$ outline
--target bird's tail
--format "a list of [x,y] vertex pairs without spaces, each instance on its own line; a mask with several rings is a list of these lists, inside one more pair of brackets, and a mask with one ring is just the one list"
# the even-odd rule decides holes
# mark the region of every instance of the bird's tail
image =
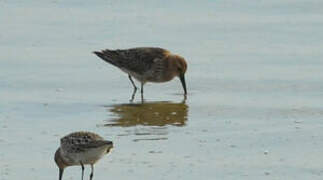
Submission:
[[97,55],[99,57],[106,62],[110,63],[111,64],[115,65],[115,63],[113,61],[113,54],[111,52],[113,51],[104,50],[100,52],[98,51],[94,51],[93,53]]

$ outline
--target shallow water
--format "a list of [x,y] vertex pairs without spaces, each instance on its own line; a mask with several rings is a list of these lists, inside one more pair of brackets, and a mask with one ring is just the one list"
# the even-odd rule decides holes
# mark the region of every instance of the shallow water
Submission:
[[[304,1],[277,0],[271,1],[155,1],[65,1],[13,1],[1,0],[0,5],[0,68],[0,180],[29,179],[58,179],[58,170],[53,160],[54,153],[59,144],[59,138],[73,131],[86,130],[95,132],[114,142],[114,150],[95,165],[94,179],[226,179],[322,179],[323,171],[322,165],[323,115],[323,60],[323,23],[322,2],[314,0]],[[185,102],[182,94],[183,90],[178,79],[162,84],[145,84],[145,103],[141,103],[138,93],[134,103],[129,102],[132,92],[132,86],[125,74],[94,56],[91,51],[107,48],[126,48],[138,46],[157,46],[166,48],[185,57],[189,64],[186,78],[189,93]],[[80,167],[70,167],[65,171],[64,179],[79,179],[81,175]],[[86,175],[90,174],[87,167]]]

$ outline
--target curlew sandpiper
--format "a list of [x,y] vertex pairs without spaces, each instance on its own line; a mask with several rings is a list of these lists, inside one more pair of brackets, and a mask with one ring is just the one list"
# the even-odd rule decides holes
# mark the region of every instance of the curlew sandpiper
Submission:
[[93,176],[93,169],[94,169],[93,165],[101,158],[110,151],[114,144],[110,141],[105,140],[97,134],[89,132],[74,132],[60,139],[60,146],[57,150],[55,154],[55,161],[59,169],[59,180],[62,180],[63,172],[66,167],[71,166],[80,165],[82,168],[82,180],[84,175],[84,165],[88,164],[91,165],[91,169],[90,180],[92,180]]
[[102,59],[107,62],[119,68],[123,71],[128,74],[129,79],[134,87],[133,95],[132,96],[132,101],[136,92],[137,88],[132,78],[133,77],[141,83],[141,96],[143,100],[143,87],[145,83],[150,82],[166,82],[172,80],[175,76],[179,77],[183,87],[185,98],[187,93],[185,79],[184,75],[187,69],[187,64],[184,58],[178,55],[173,54],[169,51],[161,48],[145,47],[138,48],[110,50],[108,49],[105,50],[92,52]]

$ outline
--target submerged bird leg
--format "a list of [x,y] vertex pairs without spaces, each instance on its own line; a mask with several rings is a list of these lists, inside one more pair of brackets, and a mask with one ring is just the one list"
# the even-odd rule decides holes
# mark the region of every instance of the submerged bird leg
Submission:
[[81,180],[83,180],[84,174],[84,166],[82,162],[80,162],[80,163],[82,170],[82,176]]
[[187,95],[185,93],[184,95],[184,99],[183,97],[182,103],[185,104],[187,99]]
[[134,90],[132,96],[130,100],[130,102],[133,102],[137,89],[137,88],[133,80],[132,81],[132,77],[128,74],[128,77],[132,84],[134,88]]
[[92,163],[91,165],[91,169],[90,180],[92,180],[93,176],[94,168]]

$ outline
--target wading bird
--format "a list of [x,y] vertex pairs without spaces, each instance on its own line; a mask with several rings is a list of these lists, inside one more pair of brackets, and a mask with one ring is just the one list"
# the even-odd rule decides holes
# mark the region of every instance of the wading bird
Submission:
[[157,83],[166,82],[171,80],[175,77],[178,76],[183,86],[185,98],[187,93],[185,79],[184,75],[185,75],[187,68],[187,64],[184,58],[178,55],[173,54],[167,50],[161,48],[145,47],[141,47],[139,48],[135,48],[119,50],[111,50],[107,49],[105,50],[92,52],[102,59],[107,62],[117,67],[123,71],[128,74],[128,77],[132,84],[134,89],[131,100],[132,101],[137,90],[137,88],[132,78],[133,77],[141,83],[141,96],[143,101],[143,87],[145,83],[149,82],[153,82]]
[[106,154],[110,152],[110,151],[113,146],[113,142],[105,140],[97,134],[89,132],[74,132],[60,139],[60,146],[57,150],[54,158],[57,165],[59,169],[59,180],[62,180],[63,172],[66,167],[71,166],[80,165],[82,168],[82,180],[84,175],[84,165],[91,164],[91,169],[90,180],[92,180],[94,167],[93,166],[96,162]]

